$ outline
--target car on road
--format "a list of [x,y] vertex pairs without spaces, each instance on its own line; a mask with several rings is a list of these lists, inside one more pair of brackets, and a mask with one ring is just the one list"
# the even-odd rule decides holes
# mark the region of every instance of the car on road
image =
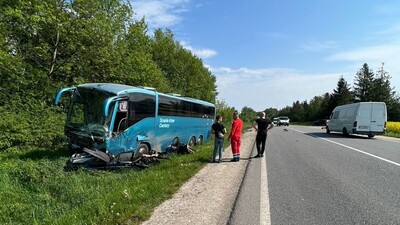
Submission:
[[314,121],[313,121],[312,125],[315,126],[326,126],[327,124],[327,119],[318,119]]
[[272,122],[275,124],[273,125],[278,125],[279,121],[279,119],[277,117],[272,119],[274,120]]
[[289,123],[290,119],[286,116],[281,116],[279,117],[278,118],[278,126],[284,125],[285,126],[289,126]]

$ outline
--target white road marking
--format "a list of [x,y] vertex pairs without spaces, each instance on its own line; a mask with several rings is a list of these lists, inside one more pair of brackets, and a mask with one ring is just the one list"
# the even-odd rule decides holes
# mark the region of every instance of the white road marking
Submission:
[[[261,184],[260,203],[260,225],[269,225],[271,224],[270,213],[270,209],[268,187],[267,171],[266,162],[266,158],[261,158]],[[265,210],[263,207],[261,206],[265,206]]]
[[[332,143],[349,149],[355,151],[381,160],[392,164],[398,166],[400,166],[400,164],[389,160],[363,151],[346,145],[340,143],[324,138],[319,137],[311,134],[309,134],[309,135]],[[301,131],[296,129],[290,128],[291,129],[299,132],[304,134],[306,132]]]

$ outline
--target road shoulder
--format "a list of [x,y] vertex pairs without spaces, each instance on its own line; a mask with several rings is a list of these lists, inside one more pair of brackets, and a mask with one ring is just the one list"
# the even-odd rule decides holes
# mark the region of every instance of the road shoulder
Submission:
[[232,158],[231,146],[225,148],[223,155],[223,163],[209,163],[187,182],[174,194],[172,198],[159,205],[155,210],[149,220],[142,223],[143,225],[174,224],[226,224],[229,218],[245,172],[254,143],[255,139],[255,133],[250,130],[242,135],[241,152],[241,160],[238,162],[232,162],[228,161]]

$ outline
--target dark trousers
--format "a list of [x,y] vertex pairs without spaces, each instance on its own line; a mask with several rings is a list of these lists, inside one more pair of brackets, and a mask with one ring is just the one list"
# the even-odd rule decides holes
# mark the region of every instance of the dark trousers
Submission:
[[257,131],[256,142],[256,146],[258,155],[260,155],[264,154],[266,142],[267,136],[267,131],[259,131],[258,133]]

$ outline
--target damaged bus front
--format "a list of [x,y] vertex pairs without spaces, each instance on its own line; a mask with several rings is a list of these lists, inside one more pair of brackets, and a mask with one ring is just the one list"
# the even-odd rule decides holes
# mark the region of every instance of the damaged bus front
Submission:
[[149,154],[151,150],[158,152],[162,152],[175,142],[186,143],[193,145],[210,139],[210,128],[215,116],[215,108],[213,104],[194,99],[182,98],[156,92],[154,89],[115,84],[92,83],[63,89],[58,92],[55,99],[55,104],[58,105],[61,97],[64,93],[70,93],[70,98],[67,117],[64,131],[68,141],[69,147],[74,153],[68,161],[66,166],[107,167],[131,166],[134,160],[144,154]]

